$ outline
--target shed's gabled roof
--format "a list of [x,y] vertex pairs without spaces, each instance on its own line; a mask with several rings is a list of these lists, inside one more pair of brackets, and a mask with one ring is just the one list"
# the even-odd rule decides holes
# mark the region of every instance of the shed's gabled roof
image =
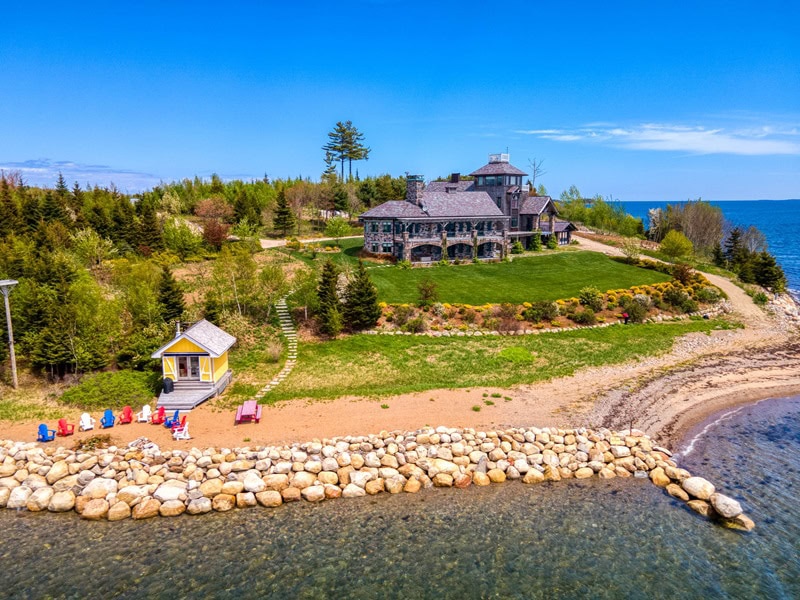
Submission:
[[203,319],[190,327],[153,353],[151,358],[159,358],[172,346],[179,340],[185,339],[200,347],[207,352],[214,358],[218,358],[233,346],[236,341],[236,338],[209,322]]
[[556,214],[558,214],[554,204],[550,196],[528,196],[522,203],[520,210],[520,214],[528,214],[539,215],[544,211],[548,204],[550,204]]
[[426,190],[422,193],[421,206],[405,201],[387,201],[362,214],[359,218],[407,218],[411,219],[420,218],[465,218],[506,217],[503,213],[485,192],[433,191]]
[[507,162],[491,162],[471,173],[470,176],[489,175],[520,175],[524,176],[529,175]]

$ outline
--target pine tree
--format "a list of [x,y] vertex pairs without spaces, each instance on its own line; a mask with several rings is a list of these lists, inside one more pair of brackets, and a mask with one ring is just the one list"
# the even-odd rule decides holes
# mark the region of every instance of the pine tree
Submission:
[[338,270],[332,261],[328,260],[324,265],[321,274],[317,293],[319,301],[319,323],[320,331],[325,334],[334,337],[341,331],[342,325],[341,304],[338,295],[337,287],[338,283]]
[[158,289],[158,300],[161,307],[161,314],[163,319],[167,322],[180,319],[185,309],[183,293],[179,284],[172,274],[168,266],[164,265],[162,268],[162,274]]
[[546,245],[548,249],[554,250],[558,247],[557,234],[553,232],[548,238],[547,243]]
[[542,250],[542,241],[540,232],[536,231],[532,234],[530,245],[530,249],[537,252]]
[[726,262],[724,253],[721,245],[719,242],[712,248],[712,257],[713,263],[717,266],[721,267],[725,267]]
[[0,176],[0,239],[15,231],[18,226],[18,210],[14,199],[11,193],[10,187],[4,176]]
[[276,201],[276,208],[273,220],[273,225],[275,230],[281,230],[285,238],[291,230],[293,232],[296,226],[296,218],[287,200],[284,188],[281,188],[278,193]]
[[336,182],[333,187],[333,194],[332,198],[333,202],[333,210],[342,212],[346,212],[348,209],[348,203],[349,197],[346,186],[340,182]]
[[135,247],[137,240],[137,231],[135,221],[133,206],[127,198],[121,197],[116,199],[113,209],[111,221],[111,239],[119,246],[123,247],[127,246],[130,250]]
[[345,293],[344,314],[345,320],[350,328],[355,331],[371,328],[375,325],[381,314],[381,310],[378,304],[378,293],[362,261],[359,261],[357,269],[354,276],[348,283]]
[[137,230],[137,245],[141,252],[145,254],[160,251],[164,249],[164,244],[162,230],[152,203],[146,201],[141,208],[141,214]]
[[20,200],[20,225],[26,232],[31,233],[37,231],[41,218],[41,213],[39,201],[36,197],[27,190],[19,188],[18,193]]
[[753,262],[753,273],[755,282],[775,293],[780,293],[784,291],[786,286],[786,280],[784,272],[773,256],[768,251],[762,251],[756,257]]
[[58,221],[67,225],[71,224],[66,212],[66,203],[62,196],[57,193],[54,193],[48,190],[41,204],[41,218],[48,223]]
[[731,231],[724,245],[724,255],[730,266],[735,270],[743,265],[747,260],[747,252],[742,242],[742,231],[739,227],[735,227]]

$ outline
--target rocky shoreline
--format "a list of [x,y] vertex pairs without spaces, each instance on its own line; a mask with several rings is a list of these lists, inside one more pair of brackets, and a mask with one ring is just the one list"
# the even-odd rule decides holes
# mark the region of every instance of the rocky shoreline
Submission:
[[438,427],[406,432],[395,431],[366,436],[350,436],[275,447],[224,449],[161,450],[143,437],[124,448],[112,447],[86,451],[9,441],[0,442],[0,507],[37,512],[77,512],[84,520],[115,520],[178,516],[184,513],[193,515],[259,506],[271,508],[293,501],[319,502],[330,499],[360,497],[382,493],[416,493],[425,488],[483,486],[517,479],[526,485],[568,479],[631,477],[647,478],[671,496],[685,502],[695,512],[732,528],[749,531],[755,526],[737,501],[717,492],[713,484],[678,467],[668,449],[653,445],[650,438],[639,430],[516,428],[494,431]]

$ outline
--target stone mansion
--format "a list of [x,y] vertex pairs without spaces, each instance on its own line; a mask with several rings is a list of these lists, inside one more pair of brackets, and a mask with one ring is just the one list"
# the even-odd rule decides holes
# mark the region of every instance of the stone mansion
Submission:
[[490,154],[488,164],[470,173],[471,180],[462,179],[458,173],[452,174],[448,181],[433,181],[426,186],[421,175],[408,175],[406,200],[385,202],[368,210],[359,217],[364,226],[365,250],[377,255],[390,255],[397,259],[415,262],[434,262],[443,259],[500,259],[508,253],[513,242],[517,239],[527,248],[534,233],[538,232],[545,243],[550,235],[556,235],[559,244],[569,244],[574,227],[571,223],[557,220],[557,210],[550,196],[530,195],[523,183],[524,172],[510,164],[508,154]]

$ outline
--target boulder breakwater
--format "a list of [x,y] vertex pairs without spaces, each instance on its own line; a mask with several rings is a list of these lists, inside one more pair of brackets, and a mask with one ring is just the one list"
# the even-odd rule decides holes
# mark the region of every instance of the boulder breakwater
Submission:
[[0,507],[38,512],[76,512],[86,520],[141,519],[225,511],[259,506],[273,508],[292,501],[315,502],[380,494],[416,493],[425,488],[483,486],[516,480],[529,484],[575,479],[629,477],[648,478],[672,497],[682,500],[695,512],[729,527],[749,531],[755,526],[737,501],[717,492],[714,484],[679,467],[668,449],[653,445],[649,437],[637,430],[615,431],[600,429],[511,428],[495,431],[439,427],[407,432],[382,432],[376,435],[350,436],[274,447],[162,450],[142,438],[127,446],[86,450],[8,441],[0,442]]

